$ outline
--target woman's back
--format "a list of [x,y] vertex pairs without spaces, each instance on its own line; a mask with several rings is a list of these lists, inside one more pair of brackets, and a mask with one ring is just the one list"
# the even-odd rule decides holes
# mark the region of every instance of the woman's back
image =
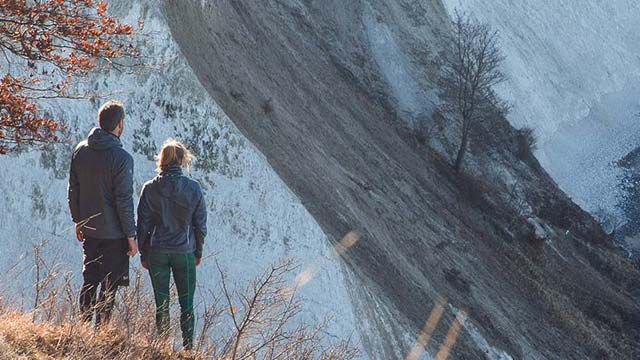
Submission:
[[160,249],[175,253],[196,252],[196,231],[203,226],[207,216],[204,211],[203,196],[199,184],[183,174],[180,166],[172,166],[164,170],[155,178],[144,185],[141,196],[138,213],[142,212],[139,222],[144,221],[148,223],[139,235],[149,237],[145,244],[148,249]]
[[138,206],[138,239],[140,251],[143,261],[148,251],[160,251],[173,254],[182,254],[193,253],[197,259],[202,257],[202,247],[206,233],[206,222],[207,218],[205,201],[199,183],[184,175],[182,168],[189,167],[192,157],[191,153],[179,142],[171,140],[166,142],[158,156],[158,175],[143,186]]

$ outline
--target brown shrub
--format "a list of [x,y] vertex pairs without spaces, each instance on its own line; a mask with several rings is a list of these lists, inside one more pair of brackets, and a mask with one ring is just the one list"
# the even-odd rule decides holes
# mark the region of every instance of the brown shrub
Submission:
[[537,143],[538,141],[534,129],[527,127],[517,130],[516,141],[517,139],[517,151],[516,156],[521,160],[527,162],[534,158],[534,153],[537,148]]

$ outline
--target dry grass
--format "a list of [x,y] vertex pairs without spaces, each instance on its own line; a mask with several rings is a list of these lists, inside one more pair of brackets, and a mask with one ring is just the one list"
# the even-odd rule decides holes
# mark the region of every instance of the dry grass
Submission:
[[176,351],[167,343],[147,338],[129,337],[118,328],[112,327],[97,331],[87,324],[71,323],[35,322],[32,314],[7,311],[0,315],[0,359],[150,359],[192,359],[201,358],[203,354]]
[[[155,310],[150,289],[143,280],[145,273],[138,269],[132,277],[132,284],[118,293],[114,315],[109,325],[98,330],[79,320],[77,305],[78,289],[66,274],[59,272],[57,266],[42,258],[44,243],[34,246],[35,291],[34,308],[29,312],[25,312],[0,298],[0,359],[177,359],[264,360],[293,359],[343,360],[356,358],[358,351],[348,339],[343,341],[327,341],[323,336],[328,322],[317,324],[307,324],[300,321],[301,301],[297,296],[295,284],[287,280],[296,267],[292,261],[287,260],[269,267],[264,273],[245,284],[230,284],[225,271],[219,266],[220,290],[199,290],[199,310],[196,320],[196,335],[193,351],[183,351],[177,344],[180,340],[178,308],[173,307],[172,326],[168,337],[158,337],[155,332]],[[178,303],[174,293],[173,304]]]

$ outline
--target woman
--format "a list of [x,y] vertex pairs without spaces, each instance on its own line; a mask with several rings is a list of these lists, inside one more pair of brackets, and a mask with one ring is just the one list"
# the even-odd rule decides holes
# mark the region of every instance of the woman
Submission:
[[180,322],[184,348],[189,349],[193,347],[194,325],[194,310],[193,302],[196,280],[196,266],[200,265],[203,244],[206,234],[206,204],[199,184],[183,174],[183,169],[188,170],[193,157],[190,151],[180,142],[169,139],[163,145],[157,157],[157,169],[158,175],[143,186],[138,206],[138,226],[137,230],[142,266],[149,271],[153,287],[156,307],[156,324],[159,334],[167,336],[169,325],[170,277],[172,272],[178,293],[181,311]]

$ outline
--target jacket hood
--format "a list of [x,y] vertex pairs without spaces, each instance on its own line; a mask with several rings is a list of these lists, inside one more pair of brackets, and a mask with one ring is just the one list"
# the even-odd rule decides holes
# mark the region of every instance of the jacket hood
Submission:
[[157,176],[156,181],[158,184],[158,191],[162,197],[171,199],[180,204],[185,204],[189,203],[193,194],[189,191],[185,191],[189,186],[189,182],[182,179],[182,169],[178,166],[170,166],[163,169],[159,176]]
[[114,147],[122,147],[122,143],[118,137],[107,131],[97,127],[91,130],[88,136],[88,140],[87,141],[89,148],[100,151],[110,149]]

